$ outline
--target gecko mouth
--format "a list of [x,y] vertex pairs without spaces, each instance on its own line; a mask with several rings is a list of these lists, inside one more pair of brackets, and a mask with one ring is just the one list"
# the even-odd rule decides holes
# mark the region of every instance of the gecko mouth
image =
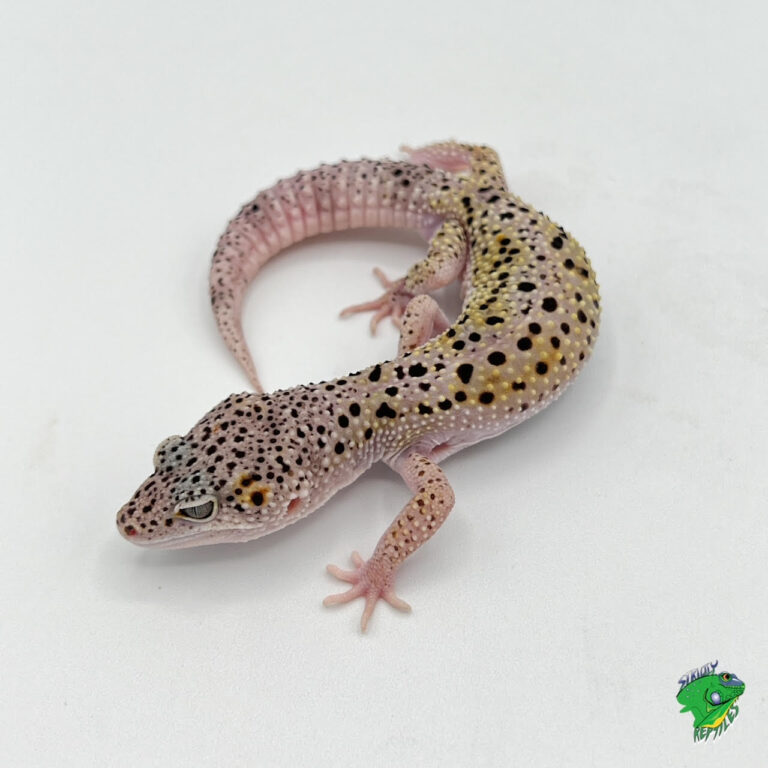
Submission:
[[150,549],[180,549],[222,543],[232,543],[243,542],[253,539],[257,534],[253,530],[233,528],[206,532],[192,531],[171,537],[165,536],[149,539],[129,539],[133,544]]

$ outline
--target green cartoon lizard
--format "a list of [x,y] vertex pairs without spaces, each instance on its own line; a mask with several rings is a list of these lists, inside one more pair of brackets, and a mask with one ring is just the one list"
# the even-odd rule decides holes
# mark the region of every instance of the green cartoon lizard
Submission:
[[678,702],[683,705],[681,712],[691,711],[694,716],[694,728],[698,727],[715,728],[719,726],[732,706],[745,690],[745,684],[733,674],[726,672],[715,674],[703,676],[693,681],[681,689],[677,696]]

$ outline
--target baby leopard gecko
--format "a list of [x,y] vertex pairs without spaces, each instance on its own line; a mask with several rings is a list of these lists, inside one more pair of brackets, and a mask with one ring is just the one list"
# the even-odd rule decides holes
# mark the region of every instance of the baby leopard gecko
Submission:
[[[210,276],[211,302],[222,336],[247,374],[254,391],[228,396],[185,434],[168,437],[156,448],[153,473],[116,515],[119,530],[130,542],[159,549],[255,539],[300,520],[379,460],[400,474],[413,495],[391,523],[368,560],[353,552],[351,571],[328,565],[329,572],[352,587],[325,599],[326,606],[364,598],[363,631],[379,598],[404,611],[410,607],[394,593],[395,576],[400,565],[440,528],[454,505],[454,493],[439,463],[454,452],[511,428],[550,404],[578,374],[595,344],[600,316],[598,286],[585,252],[564,229],[509,191],[497,153],[488,147],[445,142],[414,150],[403,148],[409,161],[346,161],[301,172],[256,195],[229,224],[215,251]],[[402,227],[419,231],[428,242],[427,256],[399,280],[389,281],[377,270],[385,292],[376,300],[348,308],[342,314],[373,311],[371,329],[388,316],[401,328],[397,357],[333,380],[264,394],[242,332],[241,311],[245,290],[263,265],[282,249],[313,235],[359,227]],[[460,279],[463,308],[451,324],[429,293]]]

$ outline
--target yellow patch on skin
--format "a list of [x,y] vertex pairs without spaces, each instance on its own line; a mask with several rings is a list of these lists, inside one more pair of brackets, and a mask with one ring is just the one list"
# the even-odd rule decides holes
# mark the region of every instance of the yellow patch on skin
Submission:
[[269,503],[272,493],[270,487],[255,481],[252,473],[243,473],[233,485],[235,493],[241,503],[250,506],[262,507]]

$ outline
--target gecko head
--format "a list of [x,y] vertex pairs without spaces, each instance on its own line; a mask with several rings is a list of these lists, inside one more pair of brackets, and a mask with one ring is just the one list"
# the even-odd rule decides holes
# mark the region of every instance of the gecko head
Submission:
[[260,537],[299,519],[310,511],[311,480],[305,444],[298,439],[291,410],[273,396],[243,393],[231,396],[215,407],[186,434],[168,437],[159,444],[154,455],[154,471],[117,514],[117,528],[126,539],[138,545],[162,548],[179,548],[222,542],[244,541]]

